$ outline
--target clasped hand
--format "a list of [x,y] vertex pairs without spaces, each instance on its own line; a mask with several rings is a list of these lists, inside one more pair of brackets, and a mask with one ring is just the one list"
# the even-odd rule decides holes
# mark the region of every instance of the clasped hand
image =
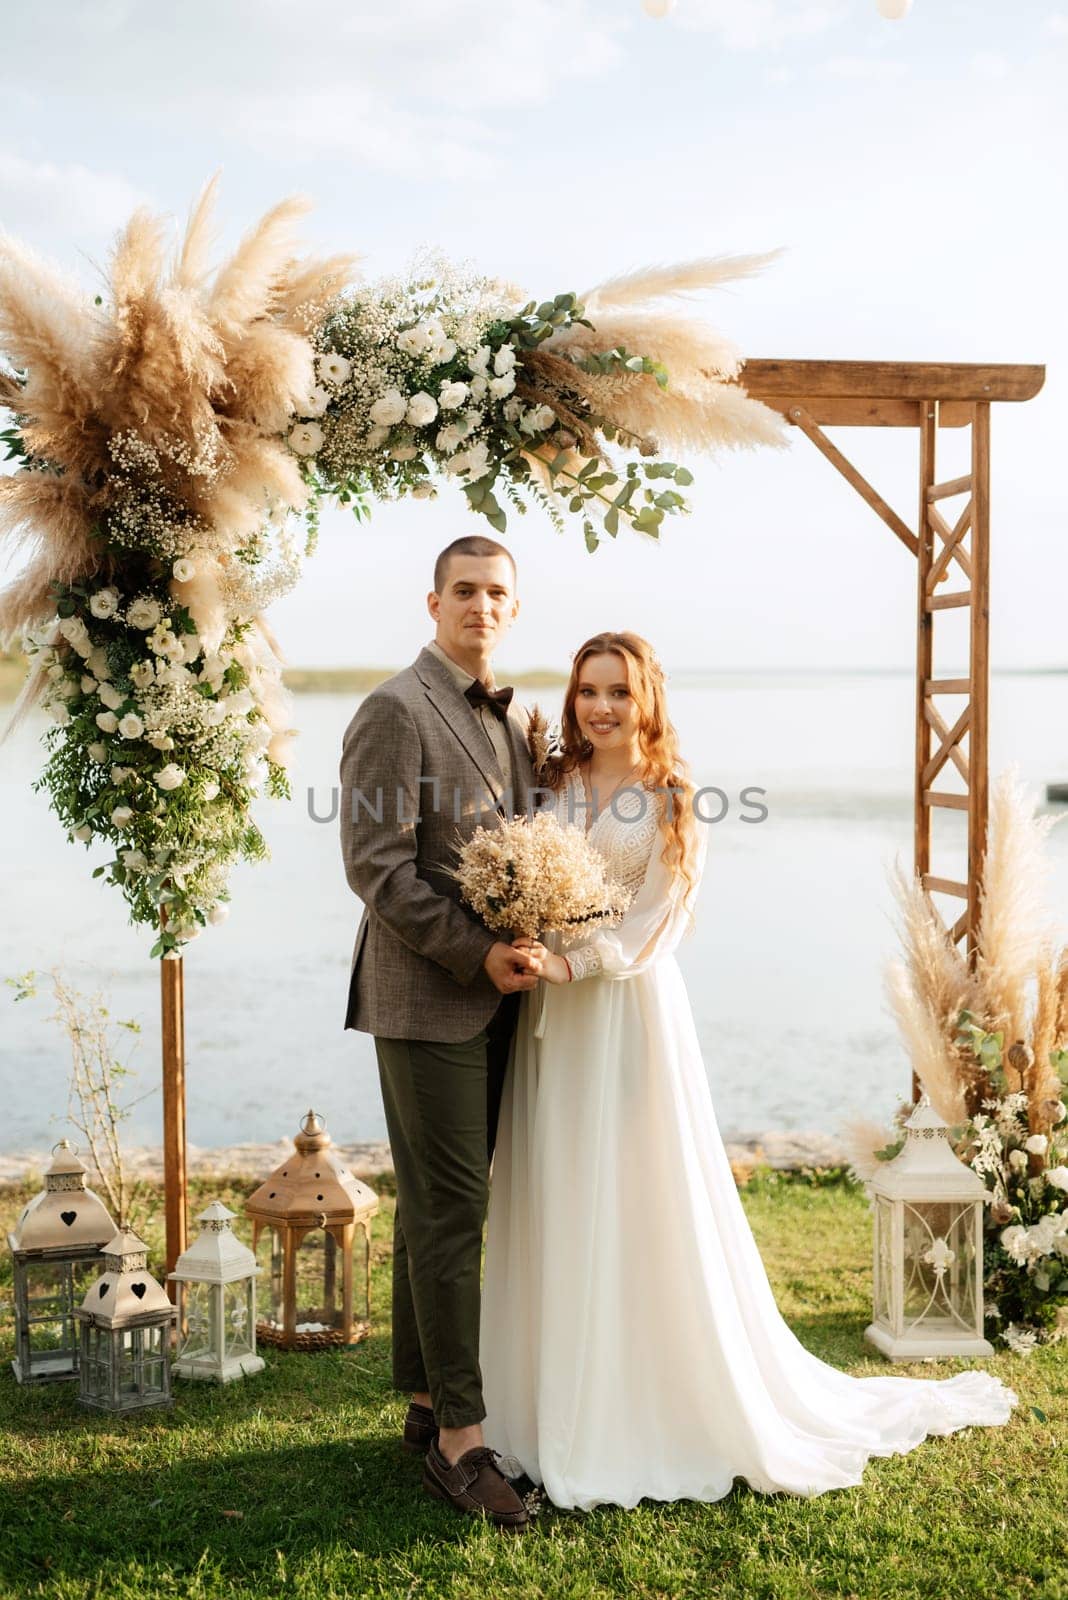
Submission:
[[570,972],[564,958],[551,952],[538,940],[520,936],[509,945],[502,942],[494,943],[483,962],[485,970],[499,993],[506,994],[534,989],[540,979],[558,985],[570,982]]

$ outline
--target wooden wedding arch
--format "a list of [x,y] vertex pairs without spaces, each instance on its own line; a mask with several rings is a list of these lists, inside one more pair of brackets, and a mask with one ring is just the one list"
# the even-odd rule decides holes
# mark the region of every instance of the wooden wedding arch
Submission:
[[[952,938],[973,953],[986,837],[988,795],[990,428],[992,403],[1028,401],[1042,390],[1044,366],[769,360],[747,361],[740,378],[746,388],[805,434],[917,560],[914,800],[914,865],[941,912]],[[164,1157],[168,1272],[187,1243],[187,1201],[182,961],[161,961],[163,1044]],[[896,512],[823,431],[827,427],[889,427],[914,429],[918,436],[918,508],[915,528]],[[960,677],[935,677],[934,624],[940,613],[959,608],[969,612],[967,667]],[[966,874],[956,878],[932,871],[932,813],[940,808],[966,817]],[[971,429],[969,473],[940,482],[937,475],[938,436],[942,428]]]

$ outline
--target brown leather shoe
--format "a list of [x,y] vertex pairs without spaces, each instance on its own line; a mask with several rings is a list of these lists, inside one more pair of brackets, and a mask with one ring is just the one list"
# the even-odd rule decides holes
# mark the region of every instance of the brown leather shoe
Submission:
[[518,1532],[527,1528],[529,1519],[523,1503],[498,1468],[493,1451],[486,1446],[476,1447],[466,1452],[455,1465],[450,1465],[434,1442],[427,1452],[422,1485],[433,1497],[447,1501],[461,1512],[482,1516],[504,1530]]
[[404,1424],[402,1443],[404,1449],[413,1453],[425,1454],[429,1447],[438,1441],[438,1428],[431,1409],[413,1401],[409,1405]]

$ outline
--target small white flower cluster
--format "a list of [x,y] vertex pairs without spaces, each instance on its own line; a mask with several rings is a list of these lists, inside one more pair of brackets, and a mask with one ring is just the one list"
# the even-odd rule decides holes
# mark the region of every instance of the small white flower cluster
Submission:
[[317,390],[287,437],[292,450],[301,457],[312,458],[323,479],[337,484],[363,473],[379,498],[409,493],[424,499],[433,493],[429,474],[440,471],[468,485],[488,477],[521,437],[534,445],[556,428],[557,418],[548,404],[528,404],[517,395],[517,354],[508,326],[518,308],[505,300],[500,285],[434,261],[427,272],[376,284],[333,309],[318,333]]

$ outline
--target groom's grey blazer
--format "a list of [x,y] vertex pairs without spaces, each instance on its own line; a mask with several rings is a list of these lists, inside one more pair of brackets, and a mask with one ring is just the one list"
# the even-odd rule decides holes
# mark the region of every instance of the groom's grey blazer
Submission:
[[345,732],[340,769],[340,813],[342,852],[349,885],[365,904],[353,954],[345,1027],[385,1037],[459,1042],[473,1037],[487,1024],[502,998],[483,970],[484,958],[497,937],[460,903],[459,887],[447,872],[455,864],[457,848],[479,825],[494,826],[507,814],[526,811],[534,791],[533,773],[523,729],[514,715],[507,722],[516,790],[509,800],[510,774],[502,773],[479,717],[446,667],[425,647],[413,664],[376,688],[363,701]]

